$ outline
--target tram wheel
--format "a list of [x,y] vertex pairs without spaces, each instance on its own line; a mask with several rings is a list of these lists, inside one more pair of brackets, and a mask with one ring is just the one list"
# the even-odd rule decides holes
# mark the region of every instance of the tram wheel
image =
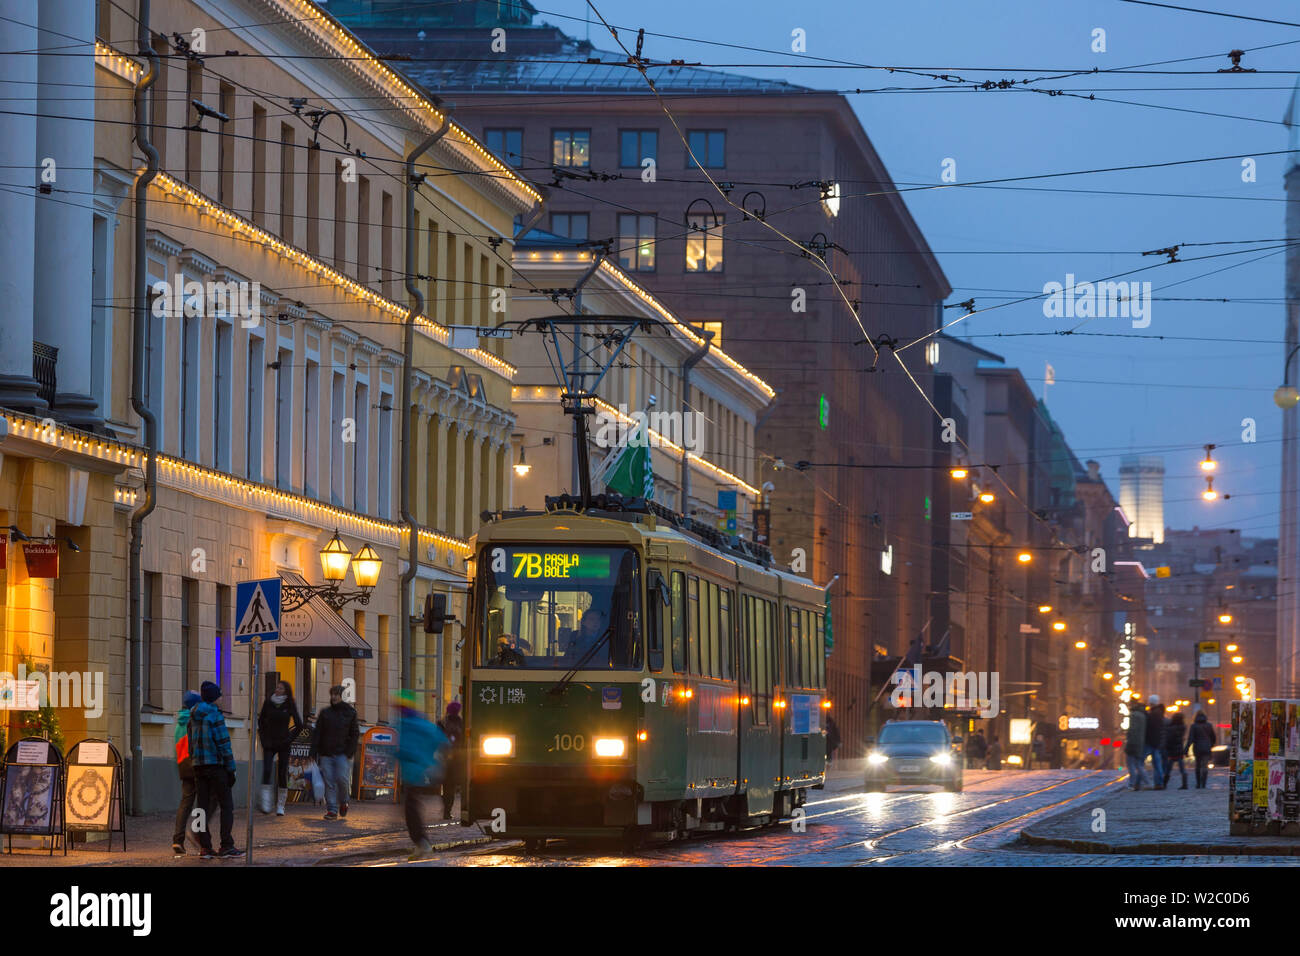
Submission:
[[525,838],[524,845],[525,852],[532,854],[537,854],[544,850],[547,841],[546,838]]

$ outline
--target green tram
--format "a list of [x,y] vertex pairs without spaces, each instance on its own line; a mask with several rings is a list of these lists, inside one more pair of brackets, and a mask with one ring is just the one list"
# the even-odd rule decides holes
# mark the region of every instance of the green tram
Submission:
[[462,820],[504,820],[503,836],[522,838],[531,849],[555,837],[619,837],[632,846],[643,839],[676,839],[694,832],[773,824],[806,802],[808,791],[825,780],[823,590],[803,578],[772,568],[765,552],[651,503],[602,497],[582,513],[568,495],[547,500],[547,512],[508,512],[483,526],[475,539],[464,660],[468,780]]

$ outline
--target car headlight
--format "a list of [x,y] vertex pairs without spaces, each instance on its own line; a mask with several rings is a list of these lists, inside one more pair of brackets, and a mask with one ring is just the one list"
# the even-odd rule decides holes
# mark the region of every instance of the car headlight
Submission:
[[621,758],[625,756],[627,748],[627,740],[623,737],[596,737],[593,743],[593,753],[596,757],[609,758]]
[[948,765],[952,763],[952,756],[948,753],[944,752],[942,753],[936,753],[930,757],[931,762],[941,765]]
[[494,735],[481,737],[481,752],[483,756],[494,757],[510,757],[514,755],[514,747],[515,743],[513,735]]
[[885,763],[888,759],[886,755],[876,752],[869,754],[867,759],[869,764],[878,765]]

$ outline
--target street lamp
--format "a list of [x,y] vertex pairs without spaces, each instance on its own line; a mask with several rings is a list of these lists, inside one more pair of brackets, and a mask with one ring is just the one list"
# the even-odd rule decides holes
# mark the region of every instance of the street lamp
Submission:
[[1290,384],[1289,377],[1289,370],[1290,362],[1300,345],[1296,345],[1290,350],[1284,361],[1284,382],[1275,392],[1273,397],[1276,405],[1285,410],[1293,408],[1300,403],[1300,390]]
[[1020,564],[1026,564],[1032,562],[1032,554],[1026,551],[1018,552],[1017,559]]
[[1087,644],[1084,640],[1075,641],[1074,648],[1082,650],[1087,648]]
[[526,449],[521,446],[519,460],[513,466],[515,473],[520,477],[525,477],[532,468],[526,461]]
[[[382,557],[366,542],[354,557],[336,531],[330,541],[319,551],[325,585],[300,585],[285,583],[282,587],[282,612],[294,611],[304,606],[314,597],[321,597],[336,613],[349,603],[368,604],[372,590],[377,585],[382,568]],[[354,580],[359,590],[351,592],[340,590],[350,564]]]
[[1225,605],[1220,605],[1218,615],[1218,622],[1226,625],[1232,623],[1233,617],[1231,613]]
[[1208,472],[1213,471],[1217,468],[1217,464],[1212,457],[1212,451],[1217,447],[1213,444],[1208,444],[1204,446],[1205,450],[1205,457],[1200,463],[1201,470]]
[[1213,501],[1217,499],[1218,494],[1213,487],[1213,477],[1207,475],[1207,489],[1201,493],[1202,498],[1207,501]]
[[1052,623],[1053,630],[1059,633],[1064,632],[1067,628],[1066,621],[1058,619]]
[[990,504],[996,499],[993,493],[986,491],[980,493],[978,497],[981,502],[985,504]]
[[957,467],[950,470],[950,475],[954,480],[959,480],[967,478],[969,473],[967,468],[962,467]]
[[1235,664],[1239,664],[1243,663],[1244,658],[1240,655],[1235,655],[1231,658],[1231,662]]
[[1047,614],[1054,610],[1052,606],[1048,604],[1038,606],[1038,612],[1041,614]]

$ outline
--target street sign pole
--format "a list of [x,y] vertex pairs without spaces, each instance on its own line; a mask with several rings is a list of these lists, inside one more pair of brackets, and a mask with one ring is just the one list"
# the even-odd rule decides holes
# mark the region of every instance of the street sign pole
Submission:
[[1199,707],[1200,701],[1199,666],[1200,659],[1199,645],[1194,642],[1194,677],[1198,682],[1194,689],[1195,702]]
[[258,670],[261,638],[253,638],[249,645],[250,655],[249,673],[250,677],[249,704],[249,750],[247,792],[247,823],[245,865],[251,865],[253,852],[254,810],[254,777],[256,762],[257,736],[256,730],[257,718],[256,707],[258,680]]

